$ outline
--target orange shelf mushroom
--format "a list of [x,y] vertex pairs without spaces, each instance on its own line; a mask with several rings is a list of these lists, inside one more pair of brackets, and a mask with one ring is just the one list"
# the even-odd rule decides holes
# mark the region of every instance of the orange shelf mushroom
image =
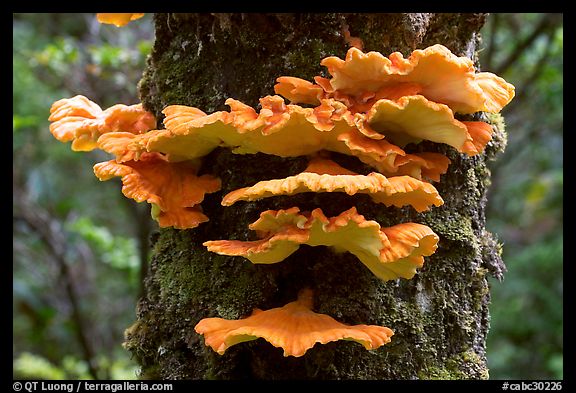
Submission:
[[[364,117],[371,129],[384,134],[386,138],[401,147],[411,143],[417,143],[424,140],[447,144],[468,155],[474,155],[483,151],[486,144],[491,138],[492,128],[489,123],[460,121],[455,119],[452,112],[448,106],[430,101],[422,95],[400,97],[397,101],[383,99],[376,102]],[[482,130],[482,137],[478,138],[477,130]],[[468,132],[471,127],[473,129],[472,133]]]
[[[240,116],[238,112],[217,112],[210,115],[202,114],[197,108],[175,105],[165,108],[167,129],[152,131],[139,135],[123,132],[112,132],[101,136],[98,140],[98,148],[115,155],[118,162],[135,159],[144,152],[160,152],[167,155],[173,161],[201,158],[209,153],[218,146],[231,146],[233,153],[253,153],[259,150],[264,153],[285,156],[299,156],[317,152],[323,149],[354,156],[387,176],[408,175],[418,179],[427,178],[434,181],[439,181],[442,174],[446,173],[450,160],[440,153],[421,153],[407,154],[399,147],[385,140],[383,135],[372,130],[364,123],[361,128],[349,128],[345,131],[342,125],[329,131],[319,131],[313,124],[297,127],[298,120],[293,121],[295,125],[288,125],[275,131],[275,136],[262,135],[255,137],[245,130],[240,131],[229,125],[231,114],[237,116],[236,124],[246,124],[252,116],[252,125],[259,121],[252,108],[244,113],[243,120],[239,120]],[[298,144],[298,140],[309,141],[303,145]],[[346,120],[346,124],[357,120]],[[244,105],[236,101],[234,105]],[[252,128],[254,133],[258,128]]]
[[98,148],[106,152],[114,155],[118,163],[135,160],[137,161],[143,153],[145,155],[149,153],[145,147],[147,140],[154,134],[154,130],[143,134],[137,135],[127,132],[113,132],[107,133],[98,138],[97,144]]
[[152,205],[152,214],[154,219],[158,221],[160,227],[173,227],[181,229],[193,228],[209,219],[202,212],[200,205],[206,193],[212,193],[218,191],[221,186],[220,180],[209,175],[196,176],[196,166],[190,162],[169,163],[160,153],[144,153],[138,161],[128,161],[119,163],[113,160],[96,164],[94,168],[95,175],[102,181],[108,180],[114,177],[121,177],[123,185],[122,191],[125,196],[140,202],[146,201]]
[[148,131],[156,126],[156,121],[153,115],[143,109],[142,104],[129,105],[117,104],[103,111],[100,106],[81,95],[56,101],[51,107],[49,119],[51,132],[55,138],[62,142],[72,141],[72,151],[89,151],[97,148],[97,141],[100,136],[106,133],[121,131],[133,134],[140,134]]
[[[407,95],[393,99],[380,99],[372,103],[366,108],[366,113],[354,113],[354,123],[361,134],[368,137],[365,143],[374,143],[369,140],[379,140],[385,138],[394,143],[394,147],[405,154],[400,148],[410,143],[417,143],[424,140],[447,144],[468,155],[475,155],[481,153],[491,138],[492,128],[488,123],[476,121],[460,121],[455,119],[452,111],[448,106],[431,101],[420,95]],[[330,150],[344,152],[337,145],[333,145]],[[383,143],[390,145],[389,141]]]
[[385,176],[390,176],[407,175],[419,180],[424,179],[428,179],[432,181],[440,181],[440,176],[446,172],[450,163],[450,159],[443,154],[430,152],[423,152],[412,154],[407,154],[399,147],[390,143],[385,140],[376,140],[367,138],[355,130],[339,135],[338,140],[344,143],[350,154],[357,157],[362,162],[376,169]]
[[424,256],[432,255],[437,248],[438,236],[427,226],[415,223],[399,224],[389,228],[383,228],[375,221],[367,221],[354,207],[335,217],[327,218],[319,207],[308,214],[299,214],[299,208],[294,207],[289,209],[275,211],[269,210],[261,213],[260,218],[248,227],[252,230],[256,231],[261,240],[251,241],[225,240],[208,241],[202,244],[210,251],[221,255],[242,256],[256,264],[267,264],[280,262],[296,251],[303,244],[314,246],[328,246],[337,252],[349,252],[356,256],[371,272],[384,281],[400,278],[411,279],[416,273],[416,269],[424,265]]
[[348,109],[353,113],[364,112],[368,111],[376,101],[383,99],[396,100],[404,96],[417,95],[421,90],[420,85],[415,83],[390,83],[383,86],[376,92],[365,91],[355,96],[334,90],[329,84],[329,80],[318,76],[314,78],[318,85],[296,77],[291,77],[283,76],[276,79],[277,83],[274,87],[275,92],[286,98],[293,104],[300,103],[304,103],[312,105],[318,105],[322,99],[334,99],[345,104]]
[[368,350],[373,350],[390,342],[394,332],[386,327],[371,325],[358,325],[350,326],[339,322],[327,315],[313,312],[313,292],[309,289],[300,290],[297,300],[280,307],[263,311],[256,308],[249,317],[238,320],[228,320],[221,318],[204,318],[194,327],[197,333],[204,335],[205,344],[222,356],[229,347],[237,344],[262,338],[274,346],[283,349],[284,356],[301,357],[317,343],[324,344],[335,341],[344,340],[354,341],[361,344]]
[[233,191],[224,196],[222,206],[229,206],[239,201],[253,201],[269,197],[281,195],[292,195],[305,192],[344,192],[350,195],[360,193],[369,194],[374,202],[399,207],[411,205],[419,212],[429,210],[431,205],[439,206],[443,204],[442,199],[433,185],[408,176],[399,176],[388,178],[379,173],[373,172],[367,175],[361,175],[343,168],[334,162],[326,159],[313,159],[303,173],[283,179],[277,179],[259,182],[252,186]]
[[[81,95],[53,103],[50,116],[50,130],[57,140],[72,143],[72,150],[88,151],[97,147],[114,155],[116,159],[94,165],[94,172],[101,181],[121,176],[123,194],[139,202],[146,201],[152,205],[152,215],[162,227],[193,228],[208,220],[200,206],[206,194],[221,190],[220,180],[210,175],[196,176],[202,158],[218,147],[230,148],[236,154],[266,153],[283,157],[304,156],[329,151],[353,156],[380,172],[361,175],[341,167],[330,160],[314,158],[302,173],[282,179],[266,180],[224,195],[222,205],[229,206],[239,201],[253,201],[277,195],[292,195],[305,192],[344,192],[350,195],[361,193],[370,195],[374,202],[399,207],[411,204],[419,213],[444,203],[434,186],[422,180],[439,181],[451,162],[445,155],[431,152],[407,153],[401,147],[424,140],[447,144],[470,156],[482,153],[492,136],[492,127],[488,123],[456,120],[454,113],[499,112],[514,96],[514,86],[492,73],[475,71],[472,60],[454,55],[442,45],[414,51],[406,60],[398,51],[386,57],[377,52],[365,53],[354,47],[349,49],[344,60],[334,56],[321,60],[332,78],[314,77],[315,83],[288,76],[279,77],[274,88],[276,95],[260,98],[260,111],[231,98],[225,100],[230,110],[207,114],[197,108],[172,104],[163,109],[165,129],[156,130],[154,115],[143,110],[142,105],[116,105],[105,110]],[[355,206],[330,219],[318,208],[302,214],[297,206],[286,210],[266,211],[250,226],[259,241],[217,240],[202,243],[209,251],[228,256],[241,256],[256,264],[278,263],[297,251],[301,245],[326,246],[339,253],[348,252],[354,255],[380,280],[411,279],[424,264],[424,257],[434,254],[440,238],[426,224],[404,223],[385,228],[357,213]],[[283,348],[285,356],[302,356],[317,343],[345,340],[357,341],[367,349],[375,349],[389,342],[393,332],[387,327],[361,325],[347,326],[326,315],[313,313],[312,290],[304,289],[295,302],[266,311],[255,309],[250,317],[233,321],[216,318],[204,318],[195,327],[196,332],[204,335],[206,344],[221,355],[232,345],[262,337],[274,346]],[[98,21],[122,26],[144,14],[98,14]],[[361,41],[344,28],[343,33],[348,44],[361,47]],[[298,103],[314,105],[310,108],[300,107]]]
[[[415,50],[406,60],[400,52],[393,52],[388,58],[377,52],[364,53],[355,47],[349,49],[344,60],[334,56],[323,59],[320,64],[327,67],[328,72],[332,75],[331,79],[315,77],[316,84],[307,85],[295,79],[281,79],[275,89],[293,102],[304,102],[315,104],[320,98],[335,98],[347,102],[350,108],[358,107],[356,111],[366,111],[373,102],[383,98],[395,100],[402,96],[419,94],[432,101],[448,105],[453,111],[466,114],[481,111],[497,113],[514,98],[514,87],[503,79],[489,72],[476,73],[472,60],[466,57],[458,57],[445,47],[439,44],[423,49]],[[324,93],[320,93],[316,86],[320,86]]]
[[97,19],[99,23],[106,24],[113,24],[118,27],[122,27],[126,25],[130,22],[138,19],[143,17],[145,13],[97,13]]
[[274,87],[275,93],[287,98],[292,104],[301,103],[313,105],[319,105],[322,99],[326,98],[326,94],[324,90],[321,86],[300,78],[287,76],[283,76],[276,79],[277,83]]
[[327,100],[315,108],[305,108],[295,105],[286,105],[280,96],[268,96],[260,99],[262,108],[258,114],[252,107],[230,98],[225,103],[231,107],[231,112],[216,112],[209,115],[202,115],[198,109],[180,106],[169,106],[164,109],[166,130],[161,130],[147,141],[146,148],[150,151],[157,151],[173,156],[191,158],[204,156],[218,146],[230,147],[234,153],[241,154],[263,153],[286,157],[300,156],[314,153],[322,149],[330,149],[330,142],[338,143],[336,137],[353,126],[353,118],[344,105],[338,102]]
[[285,157],[300,156],[326,150],[354,156],[386,175],[409,175],[420,179],[424,177],[437,181],[446,171],[450,160],[439,153],[423,153],[407,154],[400,148],[383,139],[384,135],[373,130],[360,115],[354,116],[342,104],[332,100],[325,100],[317,108],[304,108],[294,105],[286,105],[280,96],[268,96],[261,99],[262,109],[259,114],[252,108],[236,100],[229,99],[225,102],[232,108],[230,112],[216,112],[208,115],[196,108],[179,105],[168,106],[164,109],[166,129],[151,131],[141,135],[119,132],[102,135],[98,141],[98,146],[105,151],[116,155],[118,161],[129,160],[144,152],[160,152],[167,155],[171,161],[199,158],[206,155],[218,146],[230,147],[235,154],[246,154],[260,152]]

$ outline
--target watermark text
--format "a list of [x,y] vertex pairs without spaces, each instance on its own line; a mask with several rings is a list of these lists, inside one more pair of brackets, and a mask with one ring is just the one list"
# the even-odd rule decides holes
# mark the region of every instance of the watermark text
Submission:
[[532,382],[525,382],[515,383],[503,382],[502,386],[502,390],[521,391],[558,391],[562,390],[562,381],[534,381]]

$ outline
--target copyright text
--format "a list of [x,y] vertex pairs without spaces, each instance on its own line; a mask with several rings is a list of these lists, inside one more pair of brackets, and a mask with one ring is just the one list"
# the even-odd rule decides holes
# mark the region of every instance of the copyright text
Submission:
[[550,381],[542,382],[535,381],[533,382],[525,382],[515,383],[503,382],[502,386],[502,390],[521,391],[544,391],[548,390],[553,391],[558,391],[562,390],[562,382],[558,381],[558,382]]
[[169,383],[159,383],[131,382],[127,381],[119,382],[103,382],[87,381],[65,382],[28,381],[27,381],[25,382],[13,382],[13,390],[16,392],[25,391],[30,393],[38,391],[75,393],[84,392],[110,392],[112,393],[128,391],[173,391],[173,386]]

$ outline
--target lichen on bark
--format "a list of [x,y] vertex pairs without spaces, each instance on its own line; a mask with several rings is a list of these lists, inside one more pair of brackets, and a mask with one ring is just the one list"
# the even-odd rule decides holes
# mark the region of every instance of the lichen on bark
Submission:
[[[191,230],[162,229],[154,235],[151,267],[146,283],[147,295],[139,301],[136,323],[127,330],[125,346],[142,367],[142,378],[183,379],[469,379],[488,378],[484,345],[489,325],[489,288],[486,275],[501,276],[503,268],[495,238],[485,230],[484,209],[490,174],[485,163],[505,148],[505,134],[499,117],[488,118],[496,127],[495,135],[482,156],[466,157],[446,146],[427,142],[406,147],[408,152],[433,151],[444,153],[453,161],[448,171],[436,185],[446,204],[421,214],[408,207],[398,208],[375,205],[367,195],[303,194],[221,207],[221,197],[230,191],[267,179],[286,177],[303,171],[307,162],[305,157],[283,158],[261,154],[237,155],[219,147],[204,159],[201,171],[221,177],[223,190],[207,196],[202,206],[211,221]],[[140,86],[143,104],[160,118],[162,109],[169,103],[196,106],[208,113],[226,109],[223,102],[230,96],[256,107],[259,98],[272,93],[276,77],[287,75],[311,80],[314,75],[326,75],[319,60],[332,55],[343,57],[348,47],[341,32],[344,25],[364,42],[365,50],[376,50],[386,55],[397,50],[407,56],[412,50],[440,42],[458,55],[475,55],[484,14],[159,14],[155,16],[156,41]],[[412,280],[379,281],[352,254],[336,254],[327,248],[303,246],[280,264],[254,265],[244,258],[226,257],[207,252],[201,243],[211,239],[255,239],[248,227],[263,210],[296,207],[307,211],[320,206],[329,217],[356,205],[359,213],[386,226],[412,221],[428,225],[440,236],[439,249]],[[301,287],[315,288],[315,310],[348,324],[373,324],[387,326],[396,331],[391,343],[371,352],[356,343],[341,341],[313,347],[302,358],[283,357],[281,351],[260,339],[231,347],[222,357],[209,349],[193,328],[200,319],[215,316],[232,319],[248,316],[254,307],[265,309],[280,306],[294,300]],[[371,170],[353,158],[334,154],[336,161],[361,174]]]

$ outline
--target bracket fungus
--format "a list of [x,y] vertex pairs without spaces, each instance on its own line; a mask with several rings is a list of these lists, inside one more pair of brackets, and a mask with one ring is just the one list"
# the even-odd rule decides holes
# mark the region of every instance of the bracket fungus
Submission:
[[[384,135],[373,130],[361,117],[352,115],[343,104],[333,100],[324,100],[320,106],[306,109],[296,105],[285,105],[281,96],[267,96],[260,100],[262,107],[259,113],[237,100],[229,99],[225,103],[231,107],[231,112],[221,111],[208,115],[197,108],[178,105],[167,106],[163,111],[166,116],[164,120],[165,129],[152,131],[139,135],[118,132],[104,135],[98,140],[98,146],[105,151],[114,154],[120,159],[126,153],[130,159],[144,152],[159,152],[167,155],[171,161],[201,158],[217,147],[227,147],[237,154],[250,154],[259,152],[284,157],[292,157],[312,154],[325,150],[358,157],[362,161],[386,175],[405,174],[420,178],[425,177],[438,181],[441,174],[445,173],[450,162],[448,158],[438,153],[419,153],[407,154],[399,147],[383,139]],[[421,127],[420,123],[412,121],[413,127]],[[460,132],[467,131],[456,128]]]
[[[119,104],[105,110],[82,95],[60,100],[51,105],[50,132],[61,142],[72,142],[72,150],[87,151],[98,148],[114,155],[114,159],[94,165],[94,172],[101,181],[121,176],[123,195],[139,202],[149,202],[160,227],[193,228],[208,220],[200,205],[206,193],[219,192],[222,183],[214,175],[197,176],[203,158],[218,147],[229,148],[235,154],[265,153],[282,157],[314,156],[304,172],[282,179],[264,180],[224,195],[221,205],[230,206],[239,201],[249,202],[277,195],[292,195],[305,192],[344,192],[350,195],[367,193],[375,203],[399,207],[410,205],[420,213],[442,205],[443,201],[436,188],[426,180],[439,182],[451,162],[445,155],[432,151],[406,152],[403,148],[424,140],[446,144],[469,156],[481,154],[492,137],[492,126],[484,121],[459,121],[454,114],[468,114],[480,111],[499,112],[514,96],[514,86],[492,73],[475,71],[472,60],[454,55],[441,44],[413,51],[407,59],[397,51],[386,57],[377,52],[365,52],[355,47],[349,49],[344,60],[333,56],[321,60],[331,77],[315,76],[314,83],[296,77],[280,76],[274,88],[276,95],[261,97],[259,111],[233,98],[225,100],[230,110],[207,114],[198,108],[175,104],[163,108],[165,129],[156,129],[156,119],[139,104],[130,106]],[[258,241],[214,240],[202,243],[209,251],[222,255],[244,257],[256,265],[282,262],[302,245],[330,247],[334,252],[354,254],[379,280],[411,279],[438,247],[439,237],[426,225],[410,222],[382,228],[378,222],[366,219],[353,207],[332,218],[326,217],[320,207],[305,213],[296,206],[285,210],[266,210],[248,228],[256,232]],[[303,289],[297,300],[282,307],[263,311],[257,309],[247,318],[232,321],[219,318],[204,318],[194,327],[197,333],[204,335],[205,343],[221,355],[232,345],[262,337],[273,345],[284,349],[284,355],[299,357],[315,345],[343,339],[357,341],[367,349],[375,349],[389,342],[393,332],[387,327],[361,325],[347,326],[326,315],[313,312],[312,289]],[[358,174],[324,158],[327,151],[354,157],[377,171],[366,175]],[[122,26],[144,14],[98,14],[98,21]],[[361,41],[349,34],[345,38],[349,44],[361,47]]]
[[[52,105],[49,121],[51,121],[50,130],[55,138],[62,142],[72,141],[72,151],[89,151],[105,146],[104,150],[115,154],[116,159],[94,165],[94,173],[101,181],[120,176],[123,184],[122,191],[125,196],[139,202],[146,201],[152,205],[152,217],[158,222],[160,227],[193,228],[209,220],[200,207],[205,194],[216,192],[221,188],[220,180],[210,175],[195,176],[200,162],[196,160],[188,160],[176,163],[170,162],[165,155],[154,152],[148,152],[140,148],[132,148],[133,136],[138,135],[144,137],[150,135],[149,131],[156,126],[155,116],[143,109],[142,104],[129,105],[117,104],[105,110],[84,96],[78,95],[74,97],[59,100]],[[108,134],[112,137],[100,140]]]
[[[283,179],[261,181],[252,186],[232,191],[223,198],[222,205],[229,206],[240,200],[251,201],[276,195],[291,195],[303,192],[324,192],[369,193],[374,201],[396,206],[410,204],[419,212],[428,210],[431,205],[440,206],[443,202],[436,189],[429,183],[421,182],[422,177],[436,182],[447,170],[450,160],[441,154],[430,152],[408,154],[400,148],[424,140],[450,145],[460,152],[471,156],[482,153],[492,136],[492,125],[478,121],[460,121],[455,118],[455,112],[466,114],[479,111],[498,112],[514,97],[514,86],[492,73],[476,73],[472,61],[464,57],[457,57],[440,44],[421,50],[415,50],[407,60],[397,51],[387,58],[376,52],[364,53],[356,48],[350,48],[344,61],[333,56],[322,60],[332,78],[314,77],[315,83],[288,76],[278,77],[274,91],[291,101],[285,108],[297,108],[296,103],[315,105],[314,114],[332,114],[328,107],[336,108],[339,101],[347,110],[337,109],[344,128],[337,132],[318,134],[313,130],[304,132],[310,139],[318,141],[317,151],[321,149],[351,155],[381,172],[363,176],[343,168],[328,160],[313,159],[305,172]],[[338,252],[350,251],[379,278],[385,281],[401,277],[411,279],[424,262],[424,256],[431,256],[437,249],[439,238],[428,226],[415,223],[405,223],[382,229],[376,221],[367,221],[352,208],[329,220],[318,207],[310,213],[299,214],[299,207],[286,210],[266,211],[249,228],[256,231],[260,240],[250,241],[226,240],[209,241],[204,243],[208,250],[222,255],[242,256],[254,263],[274,263],[282,261],[298,249],[301,244],[328,246]],[[232,338],[236,335],[246,338],[254,334],[255,325],[234,332],[235,327],[244,326],[241,321],[226,322],[226,327],[207,318],[221,328],[216,340],[201,320],[196,331],[205,335],[206,344],[222,354],[228,346],[243,340]],[[298,147],[291,153],[302,155],[316,153],[305,149],[307,143],[298,138]],[[315,130],[332,131],[335,123],[327,120],[322,128],[312,120]],[[284,122],[292,116],[278,116]],[[236,147],[235,152],[250,152]],[[267,149],[265,153],[282,155]],[[256,120],[255,111],[250,120]]]
[[423,152],[411,154],[407,154],[399,147],[384,140],[376,140],[364,137],[361,133],[352,131],[340,135],[338,139],[346,145],[352,155],[356,157],[362,162],[376,169],[385,176],[408,175],[417,179],[428,179],[436,182],[440,181],[440,176],[446,172],[450,163],[450,159],[443,154],[431,152]]
[[58,140],[62,142],[72,141],[72,150],[79,151],[89,151],[97,148],[97,141],[100,136],[106,133],[122,131],[134,134],[140,134],[148,131],[156,126],[156,120],[152,114],[144,110],[141,104],[130,105],[118,104],[103,110],[100,106],[81,95],[56,101],[51,107],[49,119],[51,133]]
[[125,196],[140,202],[145,201],[153,205],[152,213],[154,219],[158,221],[160,227],[193,228],[208,220],[199,206],[203,199],[205,194],[218,191],[221,185],[220,180],[209,175],[196,176],[196,169],[193,163],[187,161],[174,163],[168,162],[166,158],[158,153],[145,153],[136,161],[128,161],[119,163],[114,160],[96,164],[93,169],[95,174],[102,182],[116,176],[121,177],[123,185],[122,191]]
[[222,356],[229,347],[237,344],[262,338],[274,346],[283,349],[284,356],[301,357],[317,343],[324,344],[335,341],[344,340],[354,341],[361,344],[368,350],[372,350],[389,343],[394,332],[386,327],[371,325],[358,325],[350,326],[339,322],[327,315],[313,312],[313,291],[307,288],[300,291],[298,299],[283,306],[263,311],[256,308],[249,317],[238,320],[228,320],[221,318],[204,318],[195,327],[195,331],[205,336],[205,344]]
[[387,178],[382,174],[373,172],[365,176],[348,170],[330,160],[322,159],[313,159],[303,173],[283,179],[278,179],[258,182],[253,186],[232,191],[225,196],[222,201],[222,206],[229,206],[239,201],[252,201],[279,195],[292,195],[305,192],[344,192],[349,195],[360,193],[369,194],[374,202],[392,206],[401,207],[405,205],[411,205],[419,212],[429,210],[431,205],[439,206],[443,204],[442,199],[433,185],[408,176],[398,176]]
[[363,264],[379,278],[384,281],[400,278],[411,279],[416,273],[416,269],[423,266],[425,256],[431,255],[435,252],[439,238],[430,228],[422,224],[410,223],[399,224],[389,228],[381,228],[377,221],[366,220],[362,215],[358,214],[355,206],[335,217],[327,218],[319,207],[310,213],[299,213],[299,208],[294,207],[289,209],[275,211],[269,210],[261,213],[260,218],[248,227],[256,232],[261,239],[254,241],[222,240],[203,242],[209,251],[228,256],[242,256],[257,264],[267,264],[280,262],[296,251],[303,244],[314,246],[328,246],[337,252],[349,252],[356,256]]
[[145,13],[97,13],[97,18],[98,22],[105,24],[113,24],[118,27],[122,27],[126,25],[130,22],[138,19],[143,17]]
[[[479,140],[474,140],[478,133],[469,133],[469,125],[475,129],[485,130],[490,137],[492,128],[488,123],[480,122],[469,122],[456,120],[452,112],[448,106],[430,101],[419,95],[401,97],[397,101],[381,99],[376,102],[365,115],[365,120],[373,130],[380,131],[385,134],[387,139],[401,147],[411,143],[417,143],[424,140],[447,144],[462,152],[472,155],[478,154],[483,150],[486,143],[482,144],[483,139]],[[480,152],[475,146],[481,147]]]
[[330,143],[340,144],[336,139],[339,134],[350,129],[353,125],[353,117],[340,102],[327,100],[315,108],[305,108],[295,105],[286,105],[281,96],[268,96],[260,99],[262,109],[257,113],[253,108],[233,99],[226,100],[226,104],[231,107],[231,112],[221,111],[206,115],[197,108],[180,106],[168,106],[162,112],[167,116],[164,120],[165,130],[153,131],[148,138],[145,146],[148,151],[155,151],[182,158],[195,158],[204,156],[219,146],[231,148],[233,152],[238,154],[263,153],[286,157],[291,157],[311,154],[324,149],[330,150]]
[[[315,104],[318,99],[339,96],[361,102],[382,98],[395,99],[402,96],[419,94],[434,102],[445,104],[455,112],[466,114],[481,111],[497,113],[514,98],[514,86],[492,73],[486,72],[476,73],[472,60],[466,57],[458,57],[443,45],[437,44],[424,49],[414,50],[406,60],[400,52],[394,52],[388,58],[377,52],[364,53],[353,47],[348,50],[344,60],[334,56],[323,59],[320,64],[326,67],[332,78],[315,77],[316,84],[307,85],[294,79],[280,81],[276,91],[288,92],[287,98],[293,102],[303,99],[308,103]],[[296,86],[298,94],[291,93]],[[315,86],[321,86],[321,91]]]

